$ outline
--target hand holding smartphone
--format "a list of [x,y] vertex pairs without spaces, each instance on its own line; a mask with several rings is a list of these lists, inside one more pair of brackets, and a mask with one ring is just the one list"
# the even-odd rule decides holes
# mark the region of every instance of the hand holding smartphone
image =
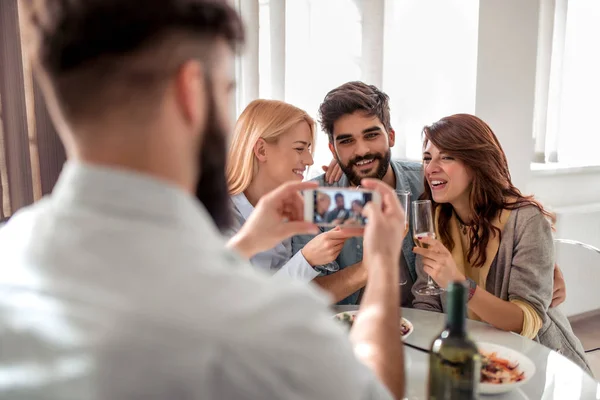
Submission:
[[373,202],[374,204],[381,205],[381,198],[378,192],[372,190],[359,188],[357,189],[349,188],[319,187],[319,188],[304,191],[304,221],[311,222],[323,227],[333,227],[337,226],[346,227],[364,227],[367,221],[362,215],[363,207],[369,202]]

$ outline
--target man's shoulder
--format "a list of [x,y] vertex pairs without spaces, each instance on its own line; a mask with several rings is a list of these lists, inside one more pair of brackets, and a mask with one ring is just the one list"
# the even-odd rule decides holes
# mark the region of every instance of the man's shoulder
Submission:
[[[270,278],[269,282],[254,286],[251,297],[238,296],[226,306],[222,305],[221,312],[228,315],[222,321],[220,329],[223,335],[220,341],[237,361],[235,365],[228,366],[234,373],[250,364],[262,371],[267,371],[272,378],[264,382],[257,376],[255,383],[259,386],[267,385],[282,398],[287,398],[292,394],[284,376],[302,380],[304,398],[332,398],[342,393],[342,398],[348,398],[360,393],[366,394],[371,391],[386,393],[371,372],[355,359],[346,331],[332,320],[332,312],[327,308],[329,299],[321,292],[302,283]],[[336,372],[325,381],[315,384],[322,375],[322,369]],[[263,394],[258,388],[254,398]]]
[[0,246],[6,245],[6,241],[11,240],[15,241],[19,239],[22,243],[22,239],[30,239],[32,233],[36,230],[35,227],[38,222],[42,220],[45,213],[48,209],[48,200],[45,198],[36,203],[21,209],[16,213],[6,222],[2,226],[0,237]]
[[321,186],[322,185],[325,183],[325,174],[321,174],[321,175],[316,176],[310,179],[310,181],[314,182],[318,182]]
[[315,177],[309,180],[315,182],[316,182],[320,185],[318,186],[335,187],[341,187],[341,183],[340,183],[342,180],[335,182],[331,183],[326,182],[325,178],[325,174],[321,174],[321,175]]
[[423,168],[422,163],[412,161],[402,160],[392,160],[391,162],[398,168],[404,171],[417,172],[422,172]]
[[532,204],[523,206],[511,211],[511,215],[509,216],[509,220],[514,218],[515,230],[522,231],[526,229],[541,230],[551,230],[551,220],[542,212],[540,208]]
[[[402,176],[407,182],[409,186],[410,191],[416,194],[420,192],[422,187],[423,181],[423,173],[422,164],[417,162],[401,160],[393,160],[392,164],[396,174]],[[397,180],[401,182],[404,180],[402,178],[397,176]],[[399,186],[403,187],[402,182]]]

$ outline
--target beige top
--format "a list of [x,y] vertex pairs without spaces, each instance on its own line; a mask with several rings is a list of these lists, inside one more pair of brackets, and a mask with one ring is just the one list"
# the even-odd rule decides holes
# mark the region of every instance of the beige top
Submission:
[[[472,229],[461,229],[459,221],[455,213],[453,214],[449,222],[450,234],[455,244],[451,253],[459,271],[466,276],[474,280],[480,288],[485,289],[487,285],[487,279],[492,263],[498,252],[500,244],[500,236],[493,230],[488,242],[486,250],[486,262],[480,267],[474,267],[468,257],[468,252],[472,236]],[[540,316],[530,304],[525,301],[518,299],[512,299],[511,302],[519,307],[523,312],[524,316],[523,327],[520,334],[531,339],[535,337],[542,326],[542,320]],[[511,212],[512,211],[504,209],[499,216],[491,224],[502,232]],[[468,312],[468,318],[476,320],[482,320],[476,313],[469,309]],[[436,236],[440,237],[437,226],[440,207],[436,211]]]

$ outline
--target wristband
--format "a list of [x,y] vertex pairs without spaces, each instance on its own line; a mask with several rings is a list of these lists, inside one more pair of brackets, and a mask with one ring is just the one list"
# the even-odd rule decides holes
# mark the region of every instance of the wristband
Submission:
[[477,286],[476,282],[472,279],[467,277],[466,282],[469,292],[468,291],[467,303],[469,302],[475,293]]

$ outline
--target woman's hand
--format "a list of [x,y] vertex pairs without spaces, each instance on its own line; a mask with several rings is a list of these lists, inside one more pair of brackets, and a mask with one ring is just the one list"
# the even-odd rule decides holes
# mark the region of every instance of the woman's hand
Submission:
[[397,267],[399,260],[403,241],[406,233],[405,226],[406,217],[394,190],[381,180],[373,179],[363,179],[361,182],[362,187],[376,191],[381,195],[381,206],[377,206],[372,202],[368,202],[364,208],[362,215],[368,219],[365,229],[363,246],[364,250],[363,260],[369,261],[381,256],[390,261],[388,266]]
[[325,182],[329,184],[334,184],[332,183],[337,182],[342,178],[343,173],[341,169],[337,160],[333,159],[328,166],[321,166],[325,173]]
[[316,182],[288,182],[262,197],[251,214],[238,233],[229,240],[228,247],[236,250],[242,255],[249,258],[260,252],[265,251],[274,247],[283,240],[295,235],[308,234],[315,234],[320,231],[315,224],[304,221],[304,200],[300,193],[300,190],[315,189],[319,186]]
[[318,266],[327,264],[335,260],[341,251],[346,240],[352,236],[362,236],[362,229],[350,229],[335,227],[334,229],[320,234],[308,242],[301,251],[307,262],[312,266]]
[[429,248],[424,248],[414,247],[413,252],[423,257],[424,270],[442,288],[446,289],[451,281],[466,281],[465,277],[458,269],[452,255],[439,240],[426,237],[418,238]]
[[346,227],[361,227],[361,222],[358,217],[349,217],[349,218],[342,222],[341,225],[341,226]]
[[551,307],[556,307],[565,301],[566,297],[566,287],[564,277],[560,269],[556,263],[554,269],[554,279],[553,292],[553,296],[551,304]]

